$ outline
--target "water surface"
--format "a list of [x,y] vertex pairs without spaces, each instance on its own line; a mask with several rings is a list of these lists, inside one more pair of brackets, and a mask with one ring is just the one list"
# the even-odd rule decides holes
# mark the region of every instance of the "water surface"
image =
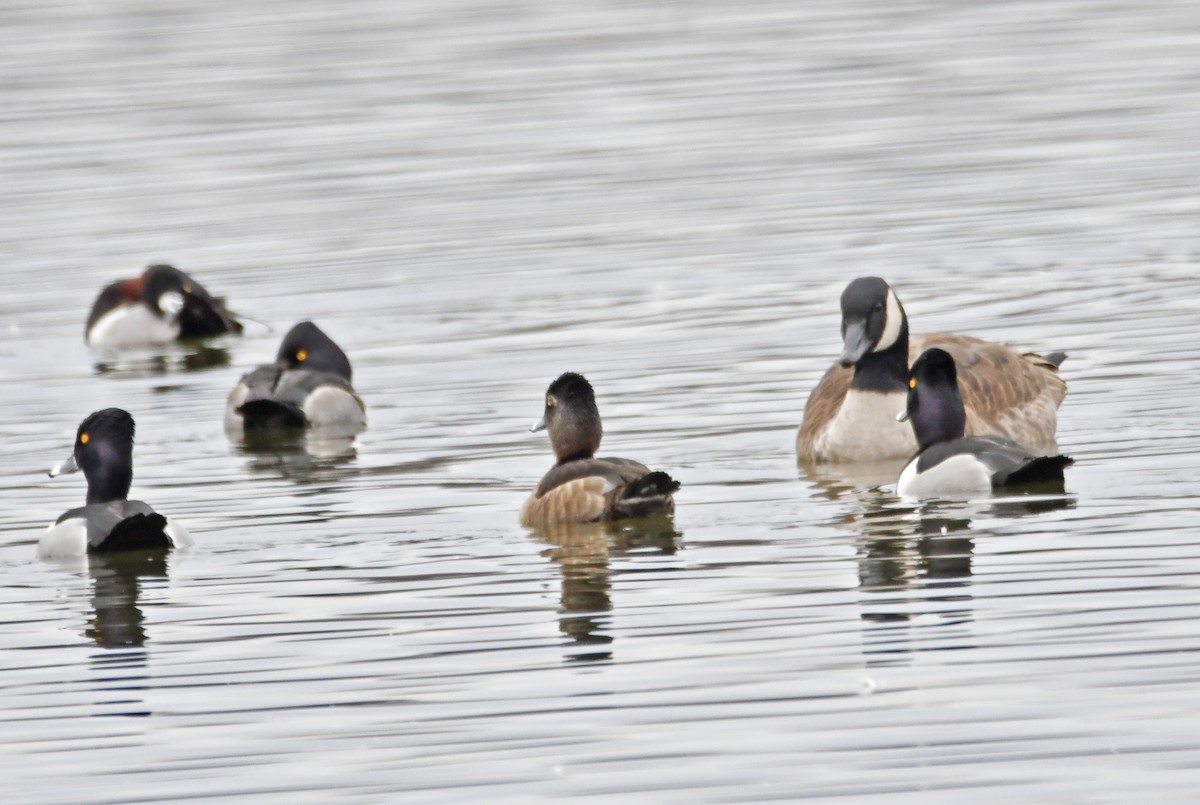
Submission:
[[[282,798],[292,802],[638,799],[666,802],[855,801],[1186,801],[1200,784],[1200,626],[1197,380],[1200,26],[1191,3],[802,4],[766,0],[735,4],[293,3],[34,5],[0,11],[3,294],[0,561],[0,756],[10,797],[44,803]],[[1070,354],[1058,442],[1075,459],[1064,497],[913,506],[841,472],[797,468],[793,441],[806,395],[839,349],[837,297],[851,277],[883,275],[897,287],[916,331],[948,329]],[[547,383],[565,369],[585,373],[597,388],[608,452],[641,458],[684,482],[673,522],[531,533],[516,525],[520,503],[552,459],[544,434],[530,434]],[[46,479],[88,411],[123,406],[138,419],[134,493],[186,523],[199,544],[190,554],[62,565],[33,559],[42,528],[85,495],[81,478]],[[300,318],[313,318],[349,352],[371,425],[353,444],[248,449],[223,434],[224,394]],[[81,339],[87,309],[101,285],[159,260],[178,264],[260,323],[205,350],[113,358],[88,353]]]

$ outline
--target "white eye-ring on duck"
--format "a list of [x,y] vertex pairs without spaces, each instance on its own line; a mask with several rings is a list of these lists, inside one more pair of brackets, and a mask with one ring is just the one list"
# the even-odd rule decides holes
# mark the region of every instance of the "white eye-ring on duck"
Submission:
[[889,288],[887,295],[884,330],[872,352],[881,352],[893,346],[899,338],[904,316],[901,306],[893,290]]
[[547,408],[556,406],[556,400],[554,396],[548,395],[546,398],[546,404]]

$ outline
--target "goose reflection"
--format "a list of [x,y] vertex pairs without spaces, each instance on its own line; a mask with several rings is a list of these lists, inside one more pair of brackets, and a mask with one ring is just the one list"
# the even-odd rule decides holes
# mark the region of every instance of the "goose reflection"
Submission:
[[662,556],[672,556],[677,548],[677,539],[681,536],[669,518],[652,518],[643,520],[625,520],[594,523],[548,524],[531,531],[532,539],[550,546],[541,554],[560,566],[562,581],[558,626],[573,650],[568,652],[568,660],[574,662],[604,661],[612,658],[611,644],[612,578],[611,558],[636,553],[651,553]]
[[839,500],[844,498],[857,499],[873,490],[880,490],[889,486],[894,486],[906,462],[902,460],[840,464],[817,464],[800,461],[798,467],[801,478],[812,483],[821,496],[831,500]]

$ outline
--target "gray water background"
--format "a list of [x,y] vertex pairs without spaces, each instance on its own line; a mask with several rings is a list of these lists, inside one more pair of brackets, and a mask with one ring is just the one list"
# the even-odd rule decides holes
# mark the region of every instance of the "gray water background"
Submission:
[[[51,803],[222,800],[308,802],[614,800],[658,801],[1067,802],[1191,801],[1200,785],[1200,533],[1197,529],[1200,280],[1200,11],[1187,2],[806,3],[246,2],[50,2],[0,8],[0,450],[0,765],[10,801]],[[839,349],[837,296],[851,277],[878,274],[895,284],[917,332],[947,329],[1070,354],[1059,446],[1075,458],[1065,498],[914,507],[854,478],[796,467],[793,440],[806,395]],[[544,434],[528,434],[549,380],[566,369],[584,372],[597,388],[609,452],[639,458],[682,480],[674,525],[533,535],[516,525],[519,504],[552,460]],[[134,493],[190,527],[199,547],[153,567],[38,563],[34,547],[47,523],[83,499],[82,478],[46,479],[90,410],[124,406],[138,419]],[[371,426],[349,449],[248,450],[221,431],[223,397],[245,368],[270,358],[284,329],[312,317],[350,353]],[[261,324],[210,349],[107,361],[82,345],[83,318],[100,285],[163,259],[182,267]]]

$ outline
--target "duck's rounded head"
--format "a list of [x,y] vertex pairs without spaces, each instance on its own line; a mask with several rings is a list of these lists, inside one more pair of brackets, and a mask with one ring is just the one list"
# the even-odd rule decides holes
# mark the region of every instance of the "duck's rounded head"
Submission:
[[546,392],[544,413],[542,418],[531,430],[548,430],[552,445],[559,464],[578,459],[592,457],[598,449],[602,435],[602,426],[592,387],[584,376],[568,371],[551,383]]
[[50,470],[50,477],[82,470],[88,483],[88,503],[104,503],[127,498],[132,478],[132,454],[135,426],[132,416],[120,408],[107,408],[89,415],[79,426],[71,456]]
[[168,316],[176,315],[183,306],[184,298],[194,292],[194,283],[187,274],[168,264],[156,264],[148,267],[138,281],[142,300],[153,309]]
[[339,346],[311,321],[302,321],[294,326],[284,337],[276,357],[277,363],[290,369],[306,369],[334,374],[350,383],[352,372],[349,359]]
[[901,418],[910,420],[920,450],[924,450],[931,445],[960,438],[964,435],[966,423],[965,409],[958,386],[956,365],[951,355],[940,348],[931,348],[922,353],[911,367],[905,411]]
[[862,277],[854,280],[846,287],[841,298],[842,321],[841,326],[844,348],[838,360],[844,366],[851,366],[870,353],[884,351],[896,345],[902,335],[907,336],[907,325],[905,313],[895,293],[885,280],[877,277]]

